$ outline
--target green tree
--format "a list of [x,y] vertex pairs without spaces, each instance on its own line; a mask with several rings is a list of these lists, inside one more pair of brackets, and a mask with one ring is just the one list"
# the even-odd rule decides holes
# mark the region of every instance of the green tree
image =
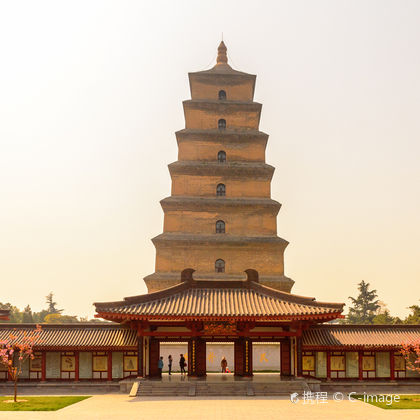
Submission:
[[22,322],[25,323],[32,323],[34,322],[33,317],[32,311],[30,305],[27,305],[24,309],[23,315],[22,318]]
[[413,312],[407,316],[404,320],[404,323],[407,324],[420,324],[420,306],[418,305],[413,305],[408,308]]
[[390,311],[387,309],[382,312],[378,313],[373,317],[372,322],[374,324],[399,324],[403,322],[397,317],[395,317],[391,316]]
[[56,307],[57,303],[55,302],[54,301],[52,292],[50,292],[46,297],[46,302],[48,306],[47,308],[47,312],[50,314],[59,314],[64,310],[62,309],[57,309]]
[[75,323],[79,322],[76,316],[62,315],[58,313],[53,313],[45,316],[45,320],[44,318],[45,323]]
[[376,312],[380,306],[376,290],[369,290],[370,284],[362,280],[358,285],[359,294],[357,298],[349,297],[353,305],[349,310],[347,317],[347,323],[358,324],[372,324],[373,320],[375,316]]
[[48,315],[48,311],[47,310],[43,310],[39,312],[34,312],[33,315],[33,322],[36,323],[40,323],[44,322],[45,316]]

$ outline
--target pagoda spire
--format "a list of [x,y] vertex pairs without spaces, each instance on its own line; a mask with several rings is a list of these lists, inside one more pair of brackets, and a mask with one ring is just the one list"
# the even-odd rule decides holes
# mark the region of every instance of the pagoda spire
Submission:
[[227,48],[223,40],[222,40],[219,45],[218,48],[217,65],[223,64],[227,64],[228,63],[227,52]]

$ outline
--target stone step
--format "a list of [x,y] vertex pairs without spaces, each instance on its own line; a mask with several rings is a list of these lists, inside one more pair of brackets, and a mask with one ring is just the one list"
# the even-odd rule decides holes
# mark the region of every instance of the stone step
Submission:
[[244,382],[243,383],[239,382],[240,383],[232,383],[224,384],[216,383],[212,384],[208,383],[196,384],[196,395],[199,396],[246,396],[248,393],[248,383]]
[[191,385],[188,383],[168,383],[148,381],[140,381],[137,389],[136,396],[186,396],[190,395],[190,391]]
[[136,390],[133,384],[132,395],[140,396],[236,396],[287,396],[294,392],[302,393],[310,389],[305,381],[293,381],[270,383],[265,383],[248,381],[238,382],[220,383],[216,382],[212,383],[203,381],[181,383],[177,382],[171,383],[155,381],[139,381]]

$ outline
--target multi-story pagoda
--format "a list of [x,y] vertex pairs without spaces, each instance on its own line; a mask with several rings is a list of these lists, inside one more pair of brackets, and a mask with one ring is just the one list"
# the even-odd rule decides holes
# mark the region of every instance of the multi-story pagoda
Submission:
[[[156,249],[156,272],[145,279],[150,293],[114,302],[96,303],[97,316],[118,323],[43,324],[38,341],[34,345],[34,359],[26,362],[22,368],[21,379],[33,381],[115,381],[131,377],[154,377],[158,375],[158,358],[171,342],[188,344],[188,372],[190,376],[205,376],[207,343],[234,343],[234,373],[238,376],[251,376],[253,372],[253,345],[271,347],[272,356],[280,360],[280,375],[312,377],[322,381],[378,378],[392,380],[419,379],[420,375],[410,369],[400,351],[402,343],[420,340],[420,325],[335,325],[322,323],[341,317],[343,304],[318,302],[313,298],[297,296],[290,293],[293,281],[284,276],[283,255],[287,242],[276,235],[276,217],[281,205],[270,198],[270,184],[274,168],[265,163],[265,149],[268,136],[259,131],[261,105],[253,102],[255,76],[233,70],[227,63],[226,46],[221,42],[216,66],[210,70],[189,74],[192,100],[184,101],[186,128],[178,132],[179,160],[169,166],[172,179],[172,195],[161,202],[165,216],[164,233],[153,239]],[[33,332],[35,324],[4,324],[0,325],[0,341],[18,343]],[[0,364],[0,381],[11,380],[6,368]],[[0,309],[0,320],[8,321],[9,311]],[[262,388],[253,388],[255,392],[268,393],[265,383]],[[178,392],[180,382],[174,382]]]
[[260,283],[278,290],[290,292],[294,281],[284,276],[283,254],[288,242],[277,236],[276,218],[281,204],[271,199],[270,186],[274,168],[265,163],[265,152],[268,135],[258,130],[262,105],[253,101],[256,76],[234,70],[228,63],[225,45],[222,41],[218,49],[217,64],[209,70],[189,74],[191,100],[184,101],[185,129],[176,133],[179,148],[178,161],[168,165],[172,181],[172,195],[161,202],[164,213],[164,233],[152,239],[156,249],[156,272],[144,278],[150,293],[181,283],[182,271],[188,268],[195,269],[194,278],[209,280],[244,280],[246,269],[258,270]]
[[156,249],[156,272],[144,278],[150,294],[127,298],[122,302],[96,303],[98,317],[122,323],[129,323],[139,334],[139,375],[155,376],[158,372],[159,342],[172,339],[188,341],[190,362],[188,369],[191,375],[200,376],[206,374],[206,340],[234,341],[235,375],[246,376],[252,374],[252,341],[272,340],[281,342],[281,369],[283,374],[301,373],[301,332],[312,324],[334,319],[341,316],[343,304],[319,303],[312,299],[289,294],[294,281],[284,276],[283,254],[288,242],[277,236],[276,218],[281,204],[271,199],[270,186],[274,168],[265,163],[265,152],[268,135],[258,130],[262,104],[253,102],[256,76],[231,69],[228,63],[225,44],[221,42],[218,49],[217,63],[211,70],[189,74],[192,100],[184,101],[185,129],[177,132],[179,151],[178,161],[169,165],[172,182],[172,195],[161,202],[164,213],[164,233],[153,239]]

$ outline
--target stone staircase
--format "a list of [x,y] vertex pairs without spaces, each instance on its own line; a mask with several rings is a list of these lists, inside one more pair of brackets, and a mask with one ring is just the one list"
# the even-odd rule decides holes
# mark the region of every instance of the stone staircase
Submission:
[[243,381],[221,382],[193,381],[167,383],[166,382],[149,380],[142,380],[134,383],[131,391],[130,396],[145,397],[152,397],[163,396],[167,397],[186,396],[194,397],[215,396],[290,396],[290,394],[296,392],[300,394],[310,389],[305,380],[296,380],[273,382],[263,382]]
[[[156,381],[148,381],[146,380],[137,382],[138,386],[135,395],[141,397],[148,396],[187,396],[191,395],[191,384],[188,382],[183,383],[181,382],[172,383]],[[132,385],[135,387],[136,383]],[[133,392],[129,394],[132,395]]]
[[195,387],[195,395],[198,396],[246,396],[250,385],[250,382],[236,382],[220,383],[196,382]]

